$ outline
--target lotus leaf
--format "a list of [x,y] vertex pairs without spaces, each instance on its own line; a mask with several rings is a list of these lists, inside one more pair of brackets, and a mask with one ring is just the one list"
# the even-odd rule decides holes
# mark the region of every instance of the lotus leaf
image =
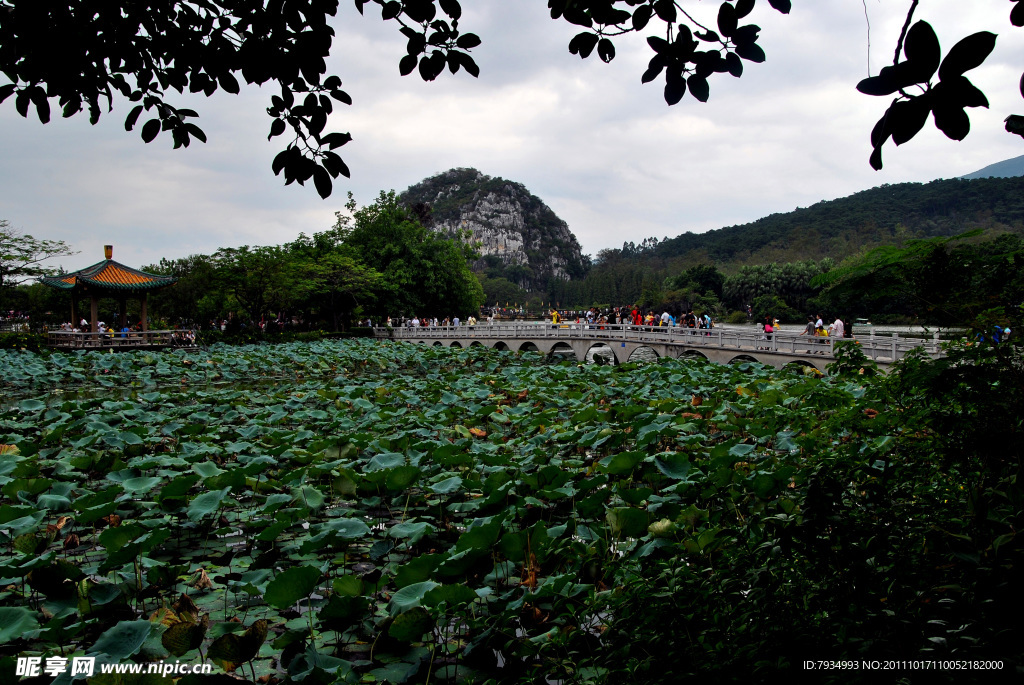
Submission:
[[4,644],[23,637],[28,632],[39,627],[36,612],[20,607],[0,607],[0,644]]
[[304,565],[290,568],[275,576],[267,586],[264,598],[267,603],[280,609],[289,608],[310,594],[320,582],[322,574],[319,569]]
[[325,629],[342,631],[362,619],[369,605],[369,600],[365,597],[334,594],[330,596],[327,602],[319,612],[318,617],[321,624]]
[[406,489],[411,485],[418,480],[422,472],[419,467],[411,465],[405,465],[388,470],[385,480],[385,485],[389,490],[402,491]]
[[444,554],[425,554],[412,559],[398,569],[394,580],[396,587],[401,588],[428,580],[433,572],[444,562],[446,558]]
[[364,582],[359,578],[353,575],[346,575],[335,579],[332,583],[332,587],[335,593],[346,596],[356,597],[362,595],[364,591]]
[[461,488],[463,481],[461,477],[457,476],[453,476],[428,486],[431,491],[437,494],[450,494],[457,491]]
[[255,658],[261,645],[265,642],[268,633],[267,622],[264,618],[256,621],[241,635],[233,633],[221,636],[212,642],[208,651],[208,656],[224,665],[225,670],[232,671],[238,666]]
[[685,480],[690,472],[691,464],[688,458],[683,453],[675,452],[669,452],[656,455],[655,459],[655,463],[659,471],[666,476],[675,480]]
[[423,606],[430,607],[436,607],[445,602],[450,608],[472,602],[477,599],[477,594],[470,588],[464,585],[441,585],[426,592],[422,599]]
[[410,544],[414,544],[420,540],[423,536],[436,530],[434,526],[427,522],[422,521],[420,522],[408,522],[397,524],[388,531],[388,536],[398,539],[407,539]]
[[619,507],[606,510],[606,518],[613,535],[617,537],[640,537],[646,533],[649,522],[649,514],[645,511],[640,509]]
[[293,490],[294,503],[298,505],[302,505],[312,510],[316,510],[321,509],[324,505],[326,498],[321,491],[311,486],[303,486]]
[[201,645],[205,636],[209,623],[208,616],[204,616],[202,622],[181,621],[168,627],[161,637],[161,643],[168,652],[174,656],[180,657]]
[[370,528],[362,521],[351,518],[340,518],[333,519],[324,524],[325,528],[346,539],[355,539],[363,537],[370,533]]
[[425,632],[429,631],[434,626],[434,619],[421,607],[417,606],[395,617],[388,630],[388,634],[395,639],[407,642],[419,641]]
[[144,493],[149,491],[162,482],[162,479],[157,477],[138,477],[136,478],[130,478],[122,482],[121,484],[125,491],[132,493]]
[[103,633],[89,650],[92,654],[105,654],[116,659],[124,659],[137,653],[154,628],[154,624],[147,620],[136,620],[134,621],[122,621]]
[[232,488],[223,488],[225,489],[207,492],[200,495],[194,499],[188,508],[188,518],[194,521],[210,515],[216,511],[221,505]]
[[411,584],[404,587],[392,595],[389,604],[389,611],[391,616],[396,616],[420,605],[425,594],[436,587],[440,584],[428,580]]
[[396,453],[384,453],[373,456],[366,464],[365,470],[369,472],[391,469],[405,465],[407,461],[405,455]]

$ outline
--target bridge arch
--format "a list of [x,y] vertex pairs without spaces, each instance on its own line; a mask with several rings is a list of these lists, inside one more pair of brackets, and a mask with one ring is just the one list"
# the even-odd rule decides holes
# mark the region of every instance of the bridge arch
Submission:
[[652,347],[645,345],[636,345],[630,352],[626,360],[628,362],[634,361],[637,356],[638,351],[643,355],[650,353],[654,355],[656,359],[661,359],[662,355]]
[[473,340],[469,345],[469,347],[484,347],[483,343],[477,340]]
[[678,359],[685,360],[697,360],[710,361],[709,357],[702,351],[694,349],[684,349],[679,355]]
[[747,354],[740,354],[731,358],[727,363],[731,365],[735,364],[748,363],[763,363],[755,357],[751,355]]
[[570,344],[566,342],[556,342],[551,348],[547,356],[562,356],[567,354],[571,355],[575,360],[576,356],[576,352]]
[[533,341],[527,341],[518,346],[518,352],[534,352],[538,353],[541,351],[538,347]]
[[813,369],[819,373],[823,373],[824,369],[820,368],[811,360],[793,360],[784,365],[782,369],[791,370],[803,374],[805,369]]
[[621,363],[621,361],[617,355],[615,350],[610,344],[603,341],[598,341],[588,345],[585,352],[582,356],[581,361],[588,357],[592,357],[596,363],[603,363],[596,360],[599,353],[602,358],[611,357],[610,363],[614,365]]
[[460,342],[456,341],[452,341],[449,346],[449,347],[454,348],[462,348],[462,344]]
[[499,340],[492,345],[493,349],[501,351],[509,351],[510,349],[508,344],[503,341]]

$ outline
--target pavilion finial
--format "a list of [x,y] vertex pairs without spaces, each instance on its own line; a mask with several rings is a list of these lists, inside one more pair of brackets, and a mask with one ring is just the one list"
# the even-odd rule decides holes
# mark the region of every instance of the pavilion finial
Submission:
[[104,248],[105,259],[109,260],[112,259],[113,247],[112,245],[105,245]]

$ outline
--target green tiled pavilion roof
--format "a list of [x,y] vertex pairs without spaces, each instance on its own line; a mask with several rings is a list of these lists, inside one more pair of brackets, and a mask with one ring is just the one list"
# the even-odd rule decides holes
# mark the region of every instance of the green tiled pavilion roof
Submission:
[[111,259],[107,259],[75,272],[51,277],[43,277],[39,281],[52,287],[64,290],[70,290],[89,286],[99,289],[132,292],[141,292],[159,289],[174,284],[177,278],[152,274],[131,268]]

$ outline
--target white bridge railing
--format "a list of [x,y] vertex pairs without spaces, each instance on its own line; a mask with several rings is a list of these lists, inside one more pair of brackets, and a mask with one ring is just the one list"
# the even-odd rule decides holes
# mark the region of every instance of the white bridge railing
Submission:
[[515,340],[524,342],[538,339],[577,340],[677,345],[689,348],[712,348],[725,350],[752,351],[797,355],[804,354],[821,354],[833,358],[836,342],[857,341],[865,355],[874,360],[893,362],[911,350],[922,347],[931,356],[941,355],[938,338],[926,339],[902,338],[898,335],[848,338],[814,337],[790,333],[774,333],[767,336],[759,331],[740,331],[722,328],[694,329],[683,327],[641,326],[617,324],[536,323],[510,323],[478,324],[474,326],[401,327],[397,328],[378,327],[374,329],[376,337],[407,340],[446,339],[473,340]]

